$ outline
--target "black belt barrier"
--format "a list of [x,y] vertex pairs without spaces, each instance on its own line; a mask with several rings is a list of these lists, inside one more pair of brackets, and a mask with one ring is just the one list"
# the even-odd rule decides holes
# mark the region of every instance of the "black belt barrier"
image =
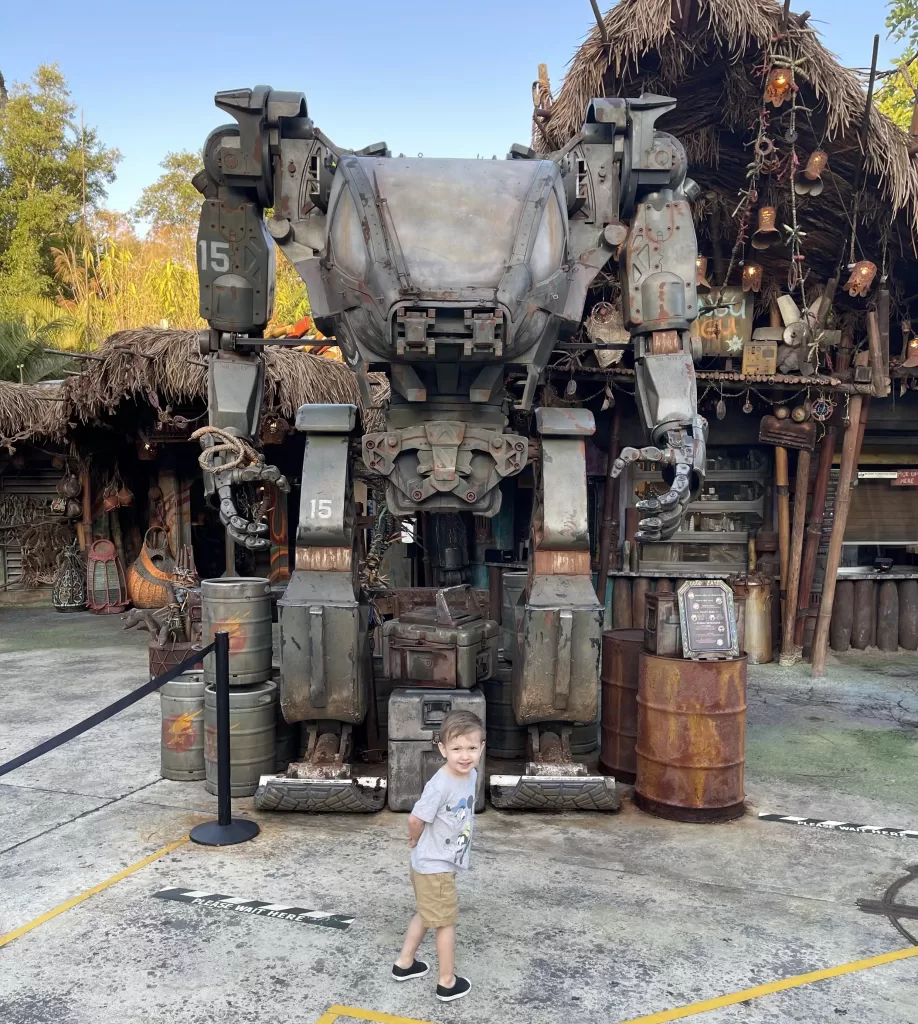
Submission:
[[105,708],[39,745],[0,766],[0,777],[34,760],[78,736],[125,709],[185,672],[190,670],[207,655],[215,651],[215,642],[195,652],[175,667],[149,681]]

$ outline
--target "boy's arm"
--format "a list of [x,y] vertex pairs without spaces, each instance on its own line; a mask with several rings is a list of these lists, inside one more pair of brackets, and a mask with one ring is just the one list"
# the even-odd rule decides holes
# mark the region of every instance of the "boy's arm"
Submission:
[[412,814],[408,818],[409,847],[414,848],[417,844],[423,832],[426,822]]

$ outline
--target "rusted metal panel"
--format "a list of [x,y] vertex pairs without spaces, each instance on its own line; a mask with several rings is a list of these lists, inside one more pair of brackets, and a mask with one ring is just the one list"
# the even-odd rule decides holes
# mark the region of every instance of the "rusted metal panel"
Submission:
[[352,567],[352,549],[348,547],[297,547],[295,557],[295,566],[297,570],[318,571],[331,571],[350,572]]
[[636,628],[643,629],[645,618],[645,604],[647,595],[650,593],[650,580],[647,578],[640,577],[633,580],[632,591],[632,625]]
[[638,715],[637,693],[638,689],[638,664],[644,637],[643,629],[632,628],[604,631],[602,641],[602,670],[600,770],[627,784],[635,782]]
[[534,575],[590,575],[590,551],[553,550],[536,549],[533,554]]
[[747,658],[704,662],[658,657],[642,651],[639,661],[635,804],[654,814],[677,820],[706,822],[730,820],[744,814],[744,774]]
[[844,653],[850,648],[852,627],[854,618],[854,582],[850,580],[839,580],[836,586],[835,597],[830,626],[830,645],[833,651],[840,653]]
[[857,580],[854,584],[854,606],[853,623],[851,633],[851,646],[858,650],[862,650],[876,645],[877,586],[873,580]]
[[903,580],[899,585],[898,605],[899,609],[899,624],[898,628],[899,640],[899,645],[905,649],[913,651],[918,650],[918,580]]
[[895,580],[884,580],[879,583],[878,592],[876,638],[877,645],[881,651],[896,651],[898,647],[899,617],[898,596],[898,588]]

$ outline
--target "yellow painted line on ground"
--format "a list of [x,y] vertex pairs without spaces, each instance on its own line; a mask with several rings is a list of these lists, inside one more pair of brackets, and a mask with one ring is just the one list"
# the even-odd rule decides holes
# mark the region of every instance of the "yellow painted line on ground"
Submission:
[[342,1017],[364,1021],[369,1021],[375,1024],[431,1024],[431,1022],[394,1015],[383,1012],[345,1006],[333,1005],[318,1020],[315,1024],[334,1024]]
[[20,927],[0,936],[0,948],[74,907],[176,849],[190,840],[187,836],[162,848],[154,853],[121,871],[79,895],[63,903]]
[[821,970],[795,976],[707,1000],[629,1020],[621,1024],[659,1024],[692,1016],[782,991],[857,972],[918,956],[918,946],[907,948]]

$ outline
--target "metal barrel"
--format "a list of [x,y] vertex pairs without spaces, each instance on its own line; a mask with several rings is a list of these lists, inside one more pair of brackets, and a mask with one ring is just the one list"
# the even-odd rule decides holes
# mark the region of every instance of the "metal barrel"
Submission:
[[[273,680],[230,689],[230,770],[231,796],[235,798],[253,795],[257,788],[260,776],[275,773],[276,747],[276,717],[277,687]],[[205,690],[204,715],[206,791],[216,794],[218,769],[217,760],[216,693],[214,685],[208,685]]]
[[[272,627],[271,586],[266,578],[219,578],[202,581],[202,645],[210,644],[216,631],[226,630],[230,637],[230,686],[250,685],[270,680],[272,676]],[[215,657],[212,653],[204,659],[204,680],[209,685],[215,681]]]
[[898,588],[895,580],[884,580],[879,583],[878,592],[876,642],[879,649],[883,651],[893,652],[898,650],[899,614]]
[[668,819],[696,822],[728,821],[742,815],[745,809],[743,779],[744,769],[747,661],[745,657],[721,661],[692,661],[657,656],[641,651],[639,665],[635,803],[643,810]]
[[773,630],[771,581],[751,579],[747,583],[747,591],[744,615],[744,642],[749,664],[753,665],[771,663],[773,656]]
[[832,650],[839,653],[843,653],[849,650],[854,617],[854,582],[850,580],[839,580],[836,585],[835,596],[830,623],[830,645]]
[[639,656],[643,645],[644,632],[642,628],[605,630],[602,637],[601,688],[601,735],[599,764],[600,770],[627,784],[633,784],[635,780],[638,707],[637,702]]
[[199,781],[205,779],[204,740],[204,684],[202,671],[188,671],[160,687],[161,715],[161,777],[173,781]]
[[523,615],[525,600],[525,588],[528,577],[527,572],[505,571],[502,575],[502,595],[500,645],[504,652],[503,656],[506,661],[512,662],[516,656],[518,627]]
[[486,700],[487,743],[486,748],[488,756],[500,759],[519,759],[526,757],[527,743],[527,728],[518,724],[512,706],[512,669],[508,662],[499,662],[494,677],[480,684]]
[[899,645],[905,649],[913,651],[918,650],[918,580],[902,580],[899,586]]
[[853,623],[851,633],[851,646],[858,650],[863,650],[876,645],[876,616],[877,606],[876,583],[872,580],[856,580],[854,586],[854,600]]
[[650,578],[641,577],[634,580],[632,590],[632,627],[643,629],[645,624],[645,606],[647,593],[650,593]]
[[600,739],[600,723],[598,719],[596,722],[574,724],[572,729],[570,746],[572,755],[581,756],[592,753],[599,747]]

